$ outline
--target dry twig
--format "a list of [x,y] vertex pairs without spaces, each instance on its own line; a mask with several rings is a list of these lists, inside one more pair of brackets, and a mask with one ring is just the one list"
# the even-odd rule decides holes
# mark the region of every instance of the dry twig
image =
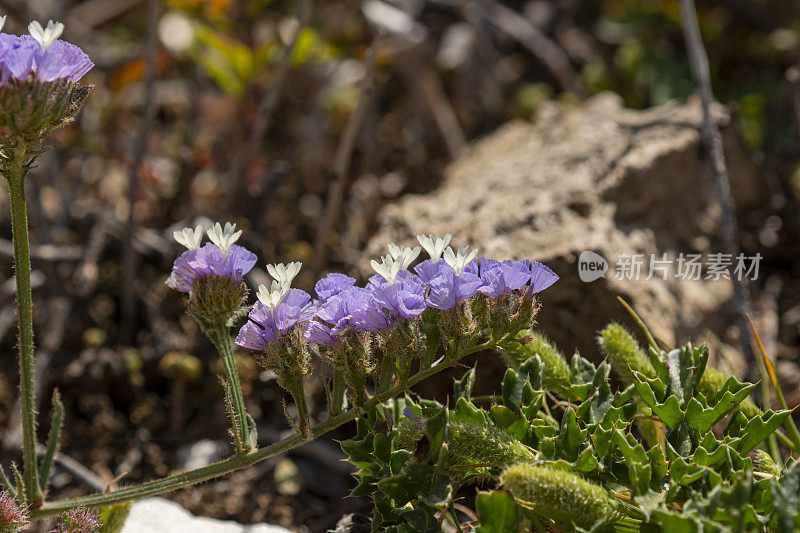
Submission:
[[[718,197],[721,209],[722,235],[726,253],[735,259],[739,253],[734,206],[727,169],[722,139],[718,125],[712,118],[710,109],[713,99],[710,79],[708,59],[700,31],[693,0],[681,0],[682,15],[681,20],[692,72],[700,97],[703,116],[703,138],[708,150],[712,165]],[[751,380],[758,380],[755,355],[752,348],[752,338],[748,325],[747,315],[751,313],[748,291],[744,279],[731,275],[735,304],[738,316],[738,327],[740,334],[743,353],[747,361]]]
[[283,51],[274,74],[274,81],[271,87],[260,103],[254,125],[242,154],[240,154],[232,171],[226,199],[226,211],[230,212],[236,204],[244,190],[247,173],[255,156],[261,141],[271,125],[273,116],[279,103],[292,61],[295,49],[303,29],[308,25],[312,11],[312,2],[308,0],[300,0],[300,15],[297,27],[288,45]]
[[154,116],[154,96],[156,69],[155,61],[157,24],[160,5],[160,0],[149,0],[148,7],[147,35],[144,52],[145,60],[145,90],[143,116],[134,151],[133,159],[128,178],[128,207],[127,232],[129,241],[124,248],[123,267],[123,286],[121,317],[121,340],[126,343],[132,337],[133,319],[135,308],[135,287],[134,280],[137,259],[137,255],[131,241],[134,233],[134,215],[136,186],[138,182],[140,168],[146,151],[148,136]]
[[330,232],[336,224],[341,208],[352,155],[357,137],[373,97],[373,81],[375,66],[375,56],[380,40],[380,35],[374,39],[365,55],[364,61],[366,69],[360,84],[360,96],[355,109],[346,124],[338,146],[334,162],[334,180],[329,184],[327,206],[316,236],[314,270],[318,271],[326,264],[327,240]]
[[474,2],[470,3],[470,7],[480,12],[495,26],[513,38],[541,62],[564,90],[570,91],[580,96],[585,95],[579,76],[572,67],[569,58],[562,48],[537,28],[527,19],[513,10],[495,1],[491,1],[479,4]]

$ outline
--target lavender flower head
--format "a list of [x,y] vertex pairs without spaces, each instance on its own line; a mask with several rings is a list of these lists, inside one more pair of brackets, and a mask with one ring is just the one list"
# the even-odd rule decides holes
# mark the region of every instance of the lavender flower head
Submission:
[[248,321],[241,329],[235,340],[238,345],[255,350],[266,350],[270,344],[279,340],[287,334],[296,324],[306,322],[313,317],[315,306],[311,301],[311,297],[305,292],[291,287],[291,283],[301,268],[301,263],[297,262],[286,265],[280,264],[267,266],[268,271],[274,279],[269,289],[264,285],[260,285],[257,294],[258,300],[254,305],[248,316]]
[[340,337],[350,332],[376,332],[390,327],[393,322],[382,310],[372,291],[359,287],[350,287],[329,298],[317,309],[313,320],[309,321],[308,326],[303,336],[305,340],[322,345],[332,346],[336,344]]
[[[428,286],[427,304],[431,307],[444,310],[453,308],[461,301],[476,295],[482,284],[476,260],[477,250],[470,251],[467,247],[461,245],[456,252],[450,246],[443,248],[443,241],[437,237],[432,249],[434,253],[426,248],[432,257],[416,266],[415,270],[421,280]],[[437,257],[438,252],[443,249],[444,260]]]
[[318,306],[345,290],[355,286],[356,280],[353,278],[340,273],[330,273],[316,283],[315,287],[315,291],[318,297],[316,301]]
[[[64,29],[63,24],[50,22],[44,28],[37,22],[30,22],[29,29],[30,35],[18,36],[0,32],[0,149],[7,150],[14,146],[26,151],[30,145],[42,142],[50,132],[67,124],[74,119],[91,90],[90,86],[79,85],[79,80],[95,65],[79,47],[58,39]],[[5,17],[0,17],[0,31],[5,23]]]
[[373,260],[372,265],[378,274],[371,277],[367,289],[372,292],[379,306],[394,316],[401,318],[413,318],[422,314],[427,307],[425,300],[425,284],[415,275],[406,270],[419,254],[421,250],[419,246],[414,248],[398,246],[394,244],[389,244],[389,254],[383,258],[381,264]]
[[253,267],[257,260],[256,256],[245,248],[234,244],[240,238],[242,231],[236,231],[236,224],[226,223],[224,229],[219,222],[206,232],[212,242],[200,247],[203,235],[202,225],[194,229],[188,228],[173,233],[174,239],[188,249],[175,260],[171,274],[165,283],[170,287],[181,292],[190,292],[196,281],[207,276],[227,277],[239,282]]
[[[64,30],[64,24],[51,21],[44,28],[34,20],[28,27],[30,35],[18,36],[0,33],[0,83],[5,84],[11,79],[22,81],[26,80],[31,76],[42,82],[51,82],[61,79],[77,82],[95,65],[80,48],[70,43],[58,39]],[[0,30],[6,20],[3,16],[0,20]]]
[[480,276],[482,284],[478,291],[487,296],[492,297],[497,297],[509,292],[517,290],[523,287],[530,281],[531,277],[530,266],[523,261],[513,261],[509,260],[501,261],[482,257],[480,263]]
[[523,263],[528,266],[531,274],[531,280],[527,291],[532,294],[535,294],[548,288],[556,282],[560,278],[549,267],[537,261],[523,260]]

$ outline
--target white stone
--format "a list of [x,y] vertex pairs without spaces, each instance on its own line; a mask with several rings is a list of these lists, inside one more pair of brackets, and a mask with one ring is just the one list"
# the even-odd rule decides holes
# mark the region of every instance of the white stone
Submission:
[[121,533],[289,533],[288,529],[278,526],[264,524],[250,525],[242,525],[234,522],[194,516],[178,504],[164,498],[154,497],[136,502],[132,507]]

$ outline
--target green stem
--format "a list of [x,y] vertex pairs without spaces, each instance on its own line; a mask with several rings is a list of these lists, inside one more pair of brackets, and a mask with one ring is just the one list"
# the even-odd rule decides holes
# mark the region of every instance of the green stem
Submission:
[[334,369],[331,391],[331,403],[329,406],[329,412],[331,416],[339,415],[345,407],[346,381],[344,375],[341,370]]
[[52,419],[48,437],[48,442],[45,453],[40,466],[39,473],[39,481],[43,496],[47,495],[49,479],[55,455],[58,449],[64,418],[64,406],[57,388],[53,391],[52,404],[54,412]]
[[218,324],[209,332],[209,336],[220,354],[224,366],[233,404],[232,422],[238,456],[245,453],[252,447],[249,438],[249,427],[241,385],[233,351],[229,328],[224,324]]
[[[310,417],[305,394],[303,380],[303,376],[297,373],[291,377],[287,372],[284,376],[278,375],[278,382],[283,388],[289,392],[293,399],[298,410],[298,424],[297,428],[302,436],[308,438],[309,436]],[[287,417],[290,415],[287,412]]]
[[473,404],[493,402],[495,401],[498,402],[502,401],[503,399],[502,395],[494,394],[487,395],[480,395],[471,397],[470,400]]
[[378,383],[378,392],[381,392],[389,388],[396,369],[395,354],[384,353],[384,355],[380,365],[380,371]]
[[[38,519],[60,513],[68,509],[79,506],[95,507],[115,504],[161,494],[194,485],[247,467],[297,447],[309,441],[317,438],[356,418],[360,413],[397,396],[414,385],[455,364],[456,360],[467,355],[467,352],[454,360],[445,360],[437,365],[422,370],[408,379],[406,383],[396,385],[390,389],[373,397],[365,403],[363,410],[357,407],[330,418],[311,429],[309,439],[296,433],[279,442],[245,455],[238,455],[196,470],[173,475],[157,480],[129,487],[110,492],[46,503],[37,509],[31,511],[31,519]],[[489,349],[494,346],[494,342],[488,342],[468,351],[469,353]]]
[[34,383],[35,379],[34,366],[32,301],[30,276],[31,270],[25,189],[24,181],[27,173],[27,160],[28,156],[26,147],[17,146],[14,151],[14,155],[5,170],[9,186],[12,225],[19,331],[19,358],[22,426],[23,430],[23,458],[25,493],[28,503],[35,506],[43,499],[39,482],[36,452],[36,408]]

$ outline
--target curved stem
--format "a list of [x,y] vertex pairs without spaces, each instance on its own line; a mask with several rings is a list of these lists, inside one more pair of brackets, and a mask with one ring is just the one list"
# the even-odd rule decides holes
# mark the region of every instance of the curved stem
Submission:
[[240,380],[233,353],[229,328],[224,324],[218,324],[210,333],[209,337],[212,341],[220,354],[225,370],[233,406],[231,415],[237,451],[240,456],[251,447],[249,436],[249,425]]
[[475,347],[454,360],[444,360],[436,365],[422,370],[410,377],[407,381],[373,397],[364,404],[364,410],[356,407],[336,416],[331,417],[310,430],[308,439],[297,434],[248,454],[238,455],[196,470],[173,475],[136,486],[128,487],[110,492],[46,503],[39,508],[31,511],[31,519],[37,519],[56,514],[77,506],[93,507],[110,505],[165,493],[215,478],[247,467],[292,449],[317,438],[354,419],[361,413],[400,394],[412,386],[447,368],[452,367],[458,359],[470,353],[491,348],[496,344],[490,341]]
[[12,236],[15,260],[15,271],[19,332],[19,357],[21,408],[23,435],[23,457],[25,494],[29,504],[35,505],[43,499],[39,482],[36,452],[36,410],[34,382],[35,378],[34,369],[32,303],[30,276],[31,271],[25,190],[26,165],[28,156],[26,146],[17,146],[14,150],[14,155],[5,170],[9,186],[12,226]]

